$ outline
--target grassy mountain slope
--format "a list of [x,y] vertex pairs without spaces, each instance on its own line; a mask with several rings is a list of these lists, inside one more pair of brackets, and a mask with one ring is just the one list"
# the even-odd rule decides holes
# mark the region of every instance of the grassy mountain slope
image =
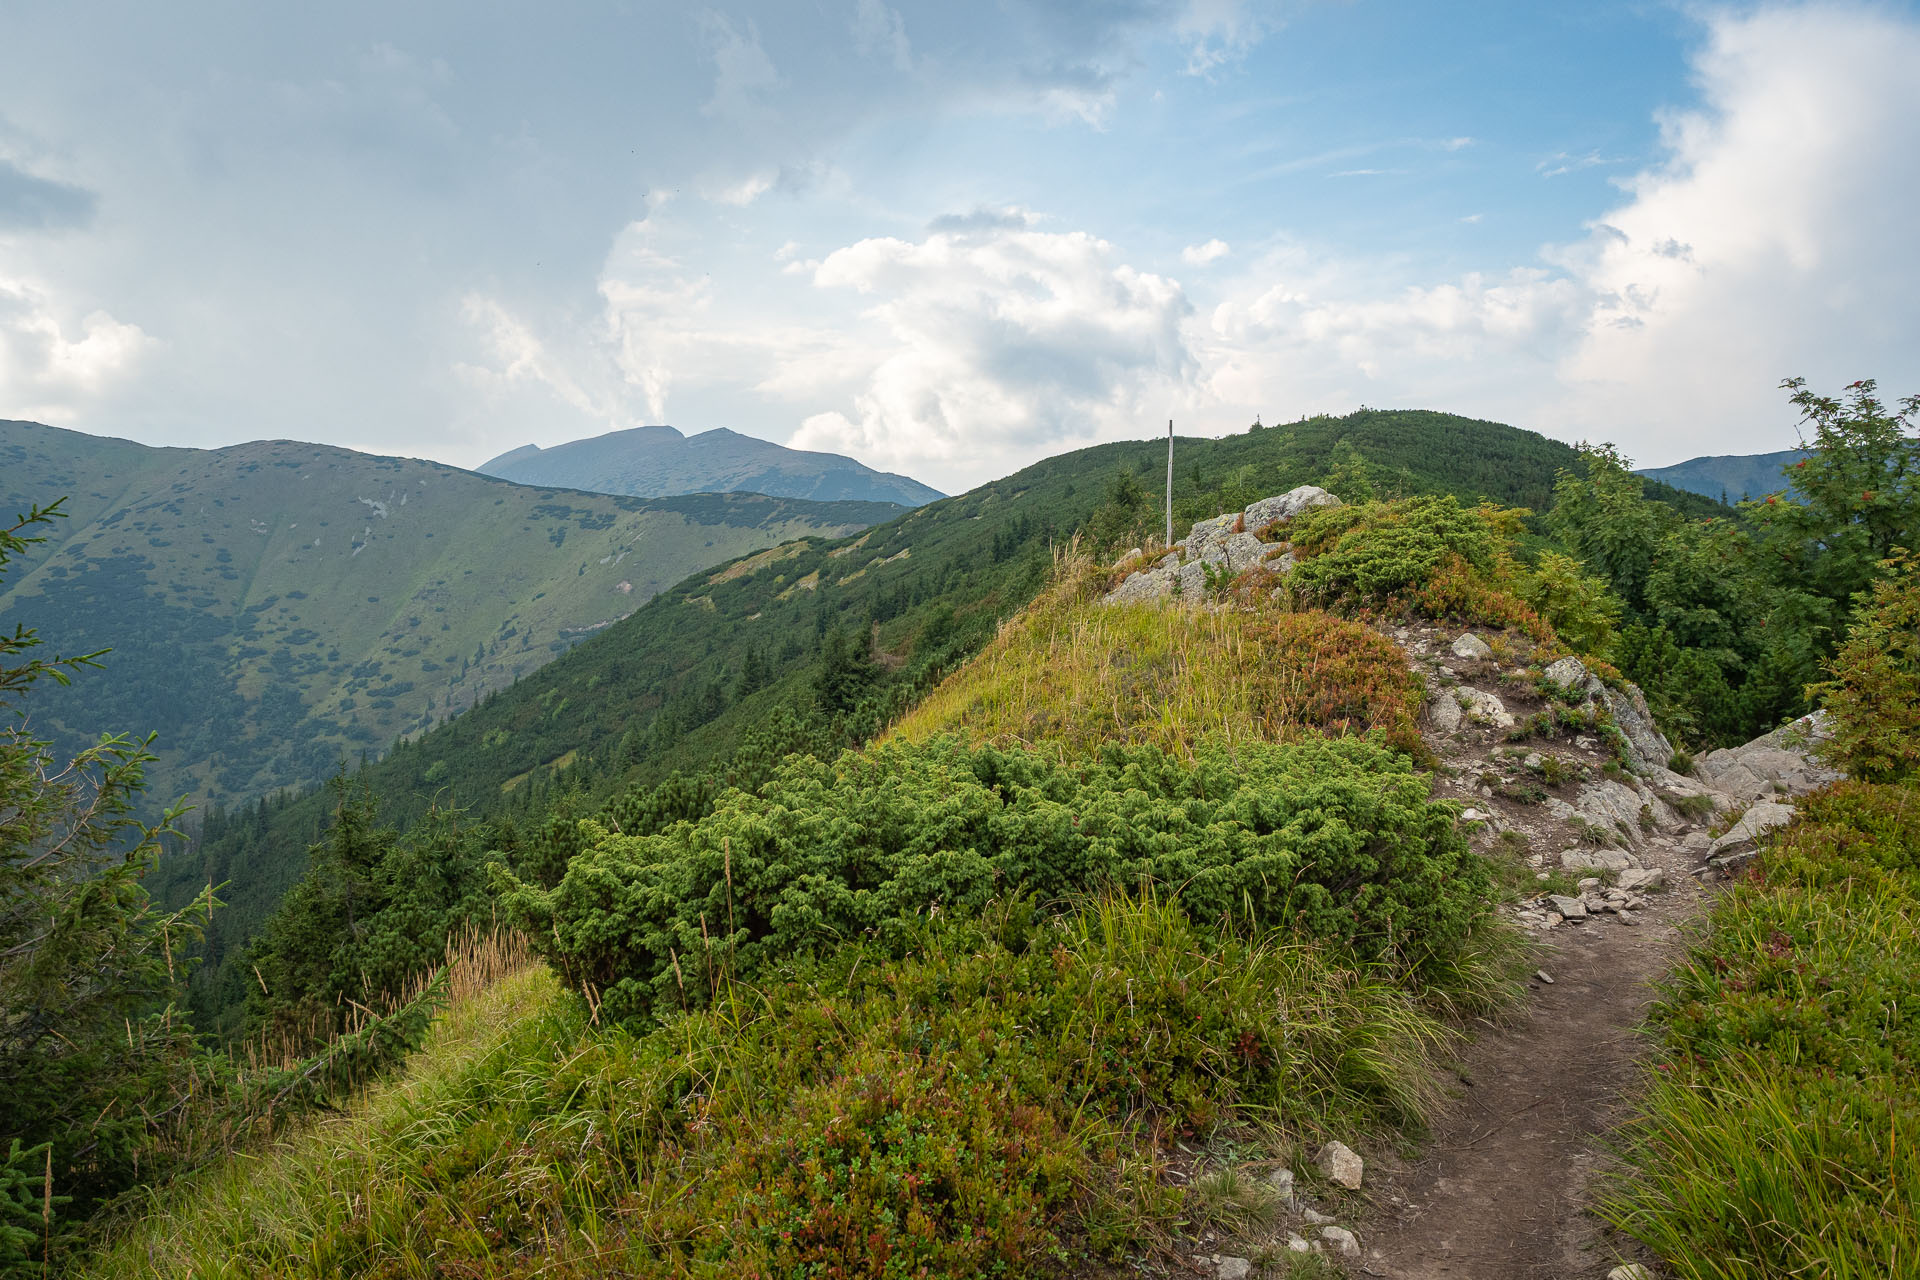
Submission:
[[528,488],[423,461],[378,457],[308,443],[258,442],[218,450],[158,449],[20,422],[0,422],[0,503],[15,511],[64,496],[67,515],[0,586],[0,625],[31,624],[66,653],[111,646],[106,670],[44,699],[55,726],[81,733],[158,730],[160,762],[149,772],[155,793],[230,800],[321,779],[342,759],[421,729],[533,671],[584,637],[610,625],[689,570],[805,534],[846,534],[900,511],[889,503],[819,504],[741,494],[646,500]]
[[[1280,1206],[1265,1175],[1284,1162],[1318,1200],[1340,1196],[1301,1159],[1331,1136],[1354,1141],[1417,1127],[1437,1101],[1437,1068],[1459,1040],[1446,1015],[1499,1003],[1511,942],[1490,913],[1495,885],[1430,778],[1387,743],[1353,738],[1345,709],[1389,689],[1385,720],[1418,706],[1402,652],[1359,623],[1269,599],[1239,625],[1170,604],[1162,652],[1151,652],[1154,609],[1126,609],[1115,633],[1085,630],[1111,574],[1080,557],[947,687],[979,691],[1067,628],[1074,669],[1110,686],[1176,649],[1198,674],[1273,663],[1283,671],[1260,696],[1357,675],[1347,695],[1306,701],[1335,715],[1248,716],[1155,686],[1096,759],[1081,751],[1069,684],[1035,689],[1028,705],[1060,714],[1019,720],[1040,750],[889,741],[831,762],[792,760],[754,797],[732,791],[696,822],[599,836],[550,894],[519,884],[498,906],[517,925],[522,898],[550,913],[525,936],[548,963],[455,1003],[405,1075],[275,1149],[166,1190],[85,1275],[290,1274],[1026,1276],[1167,1272],[1205,1242],[1262,1227]],[[1263,1272],[1288,1266],[1279,1235],[1259,1255]],[[1127,730],[1162,726],[1185,759]],[[682,909],[671,933],[652,927],[662,905]],[[946,729],[964,698],[928,713]]]
[[1807,450],[1792,449],[1783,451],[1752,455],[1702,456],[1664,467],[1638,470],[1636,474],[1682,490],[1732,502],[1761,497],[1790,487],[1781,471],[1807,456]]
[[915,507],[944,495],[903,475],[878,472],[841,455],[792,449],[720,428],[687,437],[669,426],[649,426],[613,432],[544,449],[528,444],[481,465],[480,472],[518,482],[644,497],[700,492],[750,492],[823,501],[887,501]]
[[[381,800],[384,819],[405,826],[434,803],[462,805],[474,816],[506,814],[537,825],[557,796],[574,791],[591,803],[631,785],[658,783],[674,770],[699,772],[728,759],[748,733],[782,722],[782,713],[818,718],[816,685],[827,640],[836,632],[862,638],[878,662],[880,687],[908,697],[976,651],[1041,590],[1050,567],[1049,546],[1086,527],[1120,549],[1148,539],[1161,522],[1160,502],[1145,496],[1166,467],[1163,440],[1102,445],[1053,458],[964,494],[927,505],[852,538],[799,540],[686,578],[538,673],[366,767],[364,776]],[[1557,469],[1575,464],[1575,450],[1534,433],[1439,413],[1366,411],[1212,439],[1177,442],[1176,528],[1344,468],[1344,479],[1478,500],[1545,505]],[[328,826],[327,798],[314,793],[246,816],[161,866],[163,897],[184,897],[210,881],[229,882],[229,910],[216,920],[205,990],[219,982],[217,961],[258,922],[304,868],[306,850]],[[1687,494],[1682,503],[1725,510]]]

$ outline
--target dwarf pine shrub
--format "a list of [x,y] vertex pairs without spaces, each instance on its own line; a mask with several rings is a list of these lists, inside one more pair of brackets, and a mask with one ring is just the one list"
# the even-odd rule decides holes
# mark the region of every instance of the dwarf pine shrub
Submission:
[[844,753],[836,762],[795,757],[754,794],[730,790],[703,819],[637,838],[583,823],[583,849],[551,891],[504,877],[504,905],[558,969],[618,1019],[707,1003],[724,973],[750,976],[772,960],[868,935],[889,944],[930,913],[974,913],[995,896],[1023,893],[1054,901],[1111,887],[1161,886],[1197,919],[1238,918],[1335,942],[1363,961],[1389,963],[1419,979],[1450,966],[1488,906],[1488,872],[1455,829],[1455,808],[1431,798],[1429,779],[1388,746],[1366,739],[1202,746],[1191,764],[1151,745],[1110,747],[1093,761],[1072,763],[1029,749],[973,748],[943,739]]

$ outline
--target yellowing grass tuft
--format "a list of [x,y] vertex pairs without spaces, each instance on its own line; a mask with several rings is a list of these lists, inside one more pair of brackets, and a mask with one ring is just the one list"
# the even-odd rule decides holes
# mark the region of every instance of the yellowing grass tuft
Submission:
[[1071,578],[1008,625],[981,655],[941,684],[895,727],[892,735],[912,743],[946,732],[999,745],[1055,743],[1070,754],[1092,754],[1108,742],[1150,743],[1189,759],[1198,740],[1282,740],[1307,730],[1350,734],[1382,729],[1396,746],[1415,751],[1421,690],[1395,646],[1363,624],[1323,613],[1204,608],[1177,604],[1100,604]]
[[343,1221],[377,1217],[382,1197],[401,1209],[410,1191],[404,1181],[389,1180],[381,1171],[391,1144],[422,1124],[431,1128],[455,1122],[442,1104],[443,1097],[473,1067],[501,1051],[513,1032],[568,997],[548,968],[531,960],[524,940],[517,935],[473,932],[449,943],[448,1002],[421,1047],[398,1076],[376,1085],[337,1113],[294,1129],[262,1150],[240,1151],[208,1170],[158,1189],[126,1208],[139,1216],[114,1234],[117,1238],[71,1275],[106,1277],[257,1276],[263,1254],[279,1259],[271,1274],[339,1274],[346,1260],[316,1252],[316,1242],[336,1236]]

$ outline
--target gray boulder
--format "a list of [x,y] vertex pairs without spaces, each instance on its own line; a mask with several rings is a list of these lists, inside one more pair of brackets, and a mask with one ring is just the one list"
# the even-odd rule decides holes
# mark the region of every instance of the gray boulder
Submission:
[[1794,810],[1791,804],[1768,801],[1760,801],[1749,808],[1736,825],[1712,842],[1707,851],[1710,859],[1758,841],[1760,837],[1791,820]]
[[1695,775],[1714,789],[1742,801],[1752,801],[1776,794],[1802,795],[1838,779],[1842,774],[1814,755],[1814,749],[1830,735],[1824,712],[1816,712],[1737,748],[1718,749],[1695,761]]
[[1259,533],[1278,523],[1286,521],[1313,507],[1342,505],[1340,499],[1323,489],[1313,485],[1302,485],[1284,494],[1259,500],[1247,507],[1244,513],[1244,527],[1248,532]]

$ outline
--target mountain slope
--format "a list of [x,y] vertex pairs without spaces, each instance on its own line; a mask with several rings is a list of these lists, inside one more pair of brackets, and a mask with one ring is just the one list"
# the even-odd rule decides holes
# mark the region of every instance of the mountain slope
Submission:
[[[835,681],[852,673],[852,686],[903,702],[992,639],[1001,622],[1031,601],[1046,580],[1050,549],[1083,529],[1109,552],[1145,542],[1160,525],[1166,442],[1153,440],[1097,446],[1049,459],[962,495],[930,504],[839,542],[802,539],[688,577],[531,677],[365,767],[363,777],[381,799],[383,820],[406,826],[434,803],[462,806],[471,818],[502,816],[538,828],[556,798],[604,799],[627,786],[718,767],[750,739],[760,755],[829,747],[852,736]],[[1195,520],[1304,483],[1332,482],[1330,472],[1414,491],[1546,506],[1557,470],[1577,463],[1573,448],[1525,430],[1438,413],[1361,411],[1211,440],[1177,441],[1176,534]],[[307,848],[328,826],[328,798],[316,793],[222,822],[192,850],[161,865],[162,892],[171,900],[209,882],[229,882],[230,910],[217,918],[205,984],[216,983],[219,958],[257,922],[305,867]],[[1665,491],[1686,509],[1725,513],[1708,499]]]
[[1698,457],[1665,467],[1642,469],[1635,474],[1690,492],[1735,502],[1780,492],[1791,487],[1781,471],[1807,456],[1807,450],[1793,449],[1753,455],[1719,455]]
[[340,760],[417,731],[527,674],[696,568],[800,536],[846,534],[901,511],[895,504],[808,502],[740,494],[647,500],[529,488],[430,463],[276,440],[216,450],[158,449],[21,422],[0,422],[0,503],[11,512],[64,497],[67,516],[0,581],[0,626],[31,625],[64,653],[111,647],[105,669],[41,700],[68,748],[102,731],[159,732],[160,761],[148,775],[157,794],[230,799],[322,779]]
[[480,465],[479,472],[518,482],[643,497],[705,492],[749,492],[822,501],[862,500],[895,502],[916,507],[945,495],[905,476],[878,472],[841,455],[796,450],[719,428],[688,437],[669,426],[649,426],[613,432],[544,449],[528,444]]

